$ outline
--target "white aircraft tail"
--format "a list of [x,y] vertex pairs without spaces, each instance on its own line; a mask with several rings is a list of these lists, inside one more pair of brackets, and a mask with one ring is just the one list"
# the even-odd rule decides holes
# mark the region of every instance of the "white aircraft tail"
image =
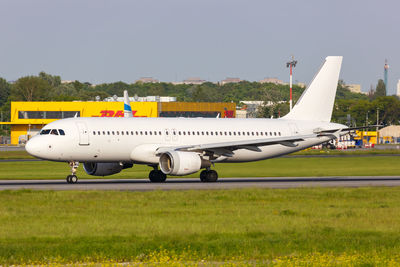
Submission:
[[132,111],[129,98],[128,93],[128,91],[126,90],[124,90],[124,117],[133,117]]
[[296,104],[292,109],[283,119],[298,120],[306,120],[330,122],[334,104],[342,60],[343,56],[328,56],[320,69],[313,79],[310,85],[305,90]]

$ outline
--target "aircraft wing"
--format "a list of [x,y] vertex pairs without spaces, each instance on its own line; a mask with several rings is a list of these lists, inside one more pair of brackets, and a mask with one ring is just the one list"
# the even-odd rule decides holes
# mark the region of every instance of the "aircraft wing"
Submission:
[[381,128],[384,125],[370,125],[368,126],[353,127],[343,128],[331,129],[327,130],[319,129],[315,129],[314,132],[318,136],[331,136],[337,138],[340,136],[348,134],[357,130],[370,129],[368,128],[377,127]]
[[300,141],[304,141],[306,139],[316,137],[319,135],[315,134],[311,134],[309,135],[302,135],[286,137],[280,137],[266,138],[251,140],[236,141],[204,144],[200,144],[188,146],[172,147],[162,147],[157,150],[156,154],[159,155],[168,151],[174,150],[181,151],[190,151],[202,153],[203,152],[211,152],[218,155],[230,157],[233,156],[235,150],[241,149],[245,149],[258,152],[262,150],[258,147],[262,146],[273,145],[278,144],[289,147],[295,147],[297,146],[296,142]]

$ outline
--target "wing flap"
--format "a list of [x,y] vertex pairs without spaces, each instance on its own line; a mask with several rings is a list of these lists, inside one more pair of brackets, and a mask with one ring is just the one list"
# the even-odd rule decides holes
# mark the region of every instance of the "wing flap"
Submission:
[[278,137],[249,140],[237,141],[214,143],[193,145],[189,146],[171,147],[160,147],[155,154],[160,155],[168,151],[174,150],[183,151],[191,151],[201,153],[205,153],[210,152],[219,155],[228,157],[232,157],[234,155],[234,151],[240,149],[246,149],[252,151],[261,152],[260,146],[276,145],[277,144],[289,147],[296,147],[297,145],[295,142],[303,141],[309,138],[314,138],[318,136],[317,134],[312,134],[308,135],[304,135],[285,137]]

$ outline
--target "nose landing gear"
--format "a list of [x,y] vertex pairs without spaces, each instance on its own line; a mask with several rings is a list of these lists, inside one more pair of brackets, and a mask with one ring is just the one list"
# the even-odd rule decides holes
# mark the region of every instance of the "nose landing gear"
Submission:
[[66,178],[67,183],[77,183],[78,179],[78,177],[76,175],[77,168],[79,167],[79,162],[72,161],[68,163],[71,168],[71,175],[68,175]]

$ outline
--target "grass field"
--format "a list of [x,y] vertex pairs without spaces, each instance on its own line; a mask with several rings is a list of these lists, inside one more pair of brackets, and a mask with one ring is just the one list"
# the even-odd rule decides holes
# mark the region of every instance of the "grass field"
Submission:
[[223,262],[235,265],[264,265],[268,263],[280,266],[297,264],[301,266],[339,265],[372,266],[395,266],[400,263],[400,188],[304,188],[279,190],[261,189],[194,191],[111,192],[5,191],[0,192],[0,264],[55,263],[81,262],[85,263],[102,262],[118,262],[147,263],[162,262],[173,265],[178,262],[184,264],[215,264]]
[[[350,150],[352,149],[346,150],[314,150],[310,149],[294,153],[289,155],[328,155],[340,155],[345,156],[360,155],[395,154],[400,154],[400,149],[396,149],[397,146],[388,146],[388,149],[372,149]],[[17,151],[0,151],[0,160],[13,159],[35,159],[31,156],[24,150],[19,150]]]
[[34,157],[30,155],[24,150],[20,150],[16,151],[0,151],[0,160],[13,159],[34,159]]
[[[333,157],[323,158],[319,157],[303,158],[279,158],[256,162],[246,163],[237,163],[215,164],[220,177],[277,177],[310,176],[333,176],[354,175],[358,176],[375,175],[400,175],[400,166],[399,161],[400,157],[396,156],[382,156],[360,157],[355,156],[351,157]],[[0,162],[0,179],[65,179],[66,175],[70,173],[70,168],[66,163],[62,163],[43,161],[13,162]],[[147,178],[151,168],[147,166],[136,165],[132,168],[123,170],[120,174],[104,177],[117,179],[130,178]],[[79,178],[100,178],[86,174],[81,164],[78,173]],[[199,177],[198,173],[186,177]]]

